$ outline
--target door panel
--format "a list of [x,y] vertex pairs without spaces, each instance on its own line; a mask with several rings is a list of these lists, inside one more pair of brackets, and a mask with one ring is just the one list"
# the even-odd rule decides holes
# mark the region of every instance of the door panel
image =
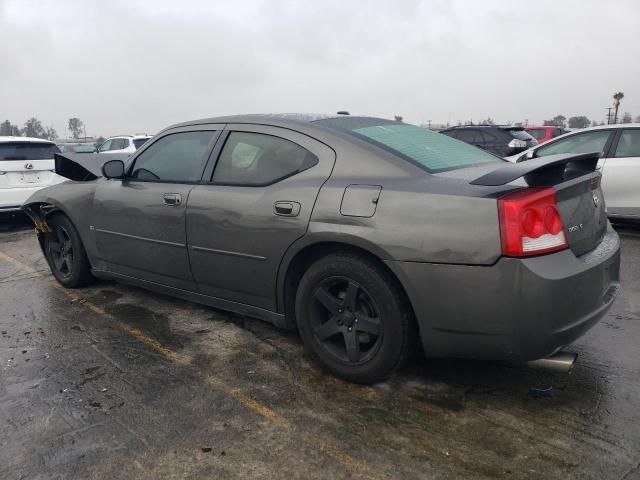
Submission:
[[603,169],[602,187],[604,194],[608,214],[626,217],[633,217],[640,216],[640,129],[626,129],[621,132],[613,157],[605,159]]
[[186,207],[189,195],[196,183],[200,183],[206,162],[220,133],[209,126],[176,128],[155,139],[149,145],[145,145],[133,159],[126,179],[101,181],[94,198],[94,228],[97,247],[107,270],[117,273],[185,290],[196,291],[190,268],[186,237]]
[[[330,148],[304,135],[284,129],[263,126],[229,125],[226,130],[233,132],[253,132],[283,138],[303,147],[317,157],[318,161],[314,166],[270,185],[254,186],[209,184],[195,187],[189,196],[187,211],[187,234],[192,271],[200,292],[205,294],[276,311],[276,278],[281,259],[289,246],[306,232],[309,220],[319,189],[329,176],[335,160],[335,154]],[[239,162],[251,162],[245,158],[240,158]]]
[[[184,289],[193,290],[194,286],[190,270],[186,244],[185,221],[186,201],[193,185],[131,181],[110,180],[103,183],[97,188],[94,203],[94,224],[97,246],[107,269],[113,272]],[[181,195],[183,201],[178,205],[166,205],[165,194]]]

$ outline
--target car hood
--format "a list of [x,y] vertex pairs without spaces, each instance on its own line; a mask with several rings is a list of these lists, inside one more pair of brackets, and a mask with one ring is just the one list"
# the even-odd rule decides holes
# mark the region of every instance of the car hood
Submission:
[[112,154],[108,155],[95,153],[90,154],[70,153],[56,153],[54,156],[55,168],[55,172],[59,175],[74,181],[92,181],[103,176],[101,168],[104,163],[111,160],[120,160],[124,162],[125,166],[129,163],[130,155],[126,154]]

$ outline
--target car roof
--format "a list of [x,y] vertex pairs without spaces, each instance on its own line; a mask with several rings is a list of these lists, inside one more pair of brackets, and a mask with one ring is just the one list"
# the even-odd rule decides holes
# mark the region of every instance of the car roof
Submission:
[[15,142],[41,143],[54,144],[54,142],[47,139],[45,139],[34,137],[10,136],[0,136],[0,143]]
[[[361,119],[375,119],[378,117],[360,116],[355,116],[344,114],[299,113],[260,113],[256,114],[249,114],[222,116],[195,120],[172,125],[167,129],[193,125],[223,123],[245,123],[278,126],[283,126],[310,125],[317,121],[338,118],[354,120]],[[391,121],[388,119],[380,118],[380,120]]]

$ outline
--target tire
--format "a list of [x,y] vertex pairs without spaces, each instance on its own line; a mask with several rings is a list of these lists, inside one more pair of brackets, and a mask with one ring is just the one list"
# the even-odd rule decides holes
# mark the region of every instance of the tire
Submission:
[[87,255],[77,230],[65,215],[58,213],[48,218],[47,222],[52,231],[44,236],[44,252],[52,273],[58,282],[66,288],[78,288],[90,284],[93,280]]
[[363,384],[372,384],[386,379],[410,356],[415,336],[415,323],[411,307],[404,293],[388,272],[375,261],[365,256],[351,253],[336,253],[323,257],[310,266],[302,277],[297,291],[295,308],[297,325],[305,347],[312,357],[331,373],[348,381]]

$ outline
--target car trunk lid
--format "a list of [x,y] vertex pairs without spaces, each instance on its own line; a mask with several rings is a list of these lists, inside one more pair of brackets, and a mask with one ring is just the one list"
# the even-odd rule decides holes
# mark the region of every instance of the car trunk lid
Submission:
[[566,238],[569,246],[577,257],[594,249],[602,240],[606,232],[607,222],[604,199],[601,188],[601,175],[596,169],[599,153],[575,155],[555,155],[520,163],[505,165],[484,174],[468,183],[474,185],[499,187],[514,183],[514,187],[522,186],[535,187],[552,187],[556,192],[557,207],[564,225]]

